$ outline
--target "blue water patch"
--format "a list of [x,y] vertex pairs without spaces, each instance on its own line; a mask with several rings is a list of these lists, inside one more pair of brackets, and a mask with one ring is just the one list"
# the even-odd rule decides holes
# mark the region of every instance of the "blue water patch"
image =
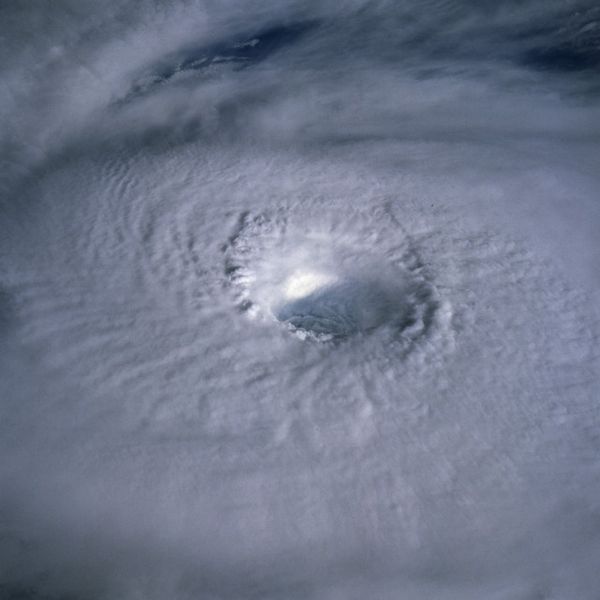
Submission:
[[600,46],[581,46],[566,44],[561,44],[554,46],[533,48],[525,52],[522,56],[522,63],[527,66],[540,70],[545,70],[559,72],[581,71],[596,70],[600,68]]
[[281,49],[294,43],[317,25],[316,21],[305,21],[287,25],[280,25],[271,27],[252,34],[241,36],[232,40],[217,43],[207,46],[201,46],[189,48],[175,56],[161,65],[156,67],[142,78],[134,85],[132,93],[138,93],[146,91],[155,85],[167,82],[176,76],[196,71],[204,71],[225,65],[234,70],[240,70],[262,62]]
[[561,73],[576,72],[588,72],[600,69],[600,7],[596,6],[581,7],[577,10],[574,6],[563,11],[546,22],[539,32],[533,29],[528,37],[523,37],[522,41],[526,44],[521,52],[519,62],[525,66],[539,70]]
[[201,47],[189,51],[186,57],[179,65],[178,70],[193,70],[204,69],[208,65],[220,62],[228,62],[235,63],[242,68],[262,61],[278,50],[295,42],[314,26],[314,22],[303,22],[288,26],[278,26],[270,28],[254,35],[246,36],[238,39],[233,42],[216,44],[210,47]]

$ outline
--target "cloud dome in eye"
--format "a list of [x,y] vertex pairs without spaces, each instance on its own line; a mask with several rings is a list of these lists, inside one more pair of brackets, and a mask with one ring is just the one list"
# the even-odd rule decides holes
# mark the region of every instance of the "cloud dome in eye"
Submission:
[[307,270],[298,270],[288,277],[284,284],[283,294],[287,300],[295,300],[306,297],[318,291],[318,290],[331,285],[336,281],[336,277],[333,275]]

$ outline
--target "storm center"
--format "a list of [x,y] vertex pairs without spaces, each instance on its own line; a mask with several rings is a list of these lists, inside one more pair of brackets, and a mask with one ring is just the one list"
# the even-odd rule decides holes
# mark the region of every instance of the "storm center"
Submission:
[[322,341],[342,339],[358,333],[368,332],[388,322],[405,319],[407,312],[406,300],[400,287],[386,285],[373,280],[353,277],[339,277],[326,273],[314,271],[297,271],[284,282],[282,299],[274,308],[273,313],[278,320],[286,324],[296,333],[303,337],[313,337]]

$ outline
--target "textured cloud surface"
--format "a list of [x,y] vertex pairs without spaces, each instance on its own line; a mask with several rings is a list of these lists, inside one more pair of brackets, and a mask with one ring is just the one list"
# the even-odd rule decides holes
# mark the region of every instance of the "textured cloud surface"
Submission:
[[74,2],[6,3],[0,10],[0,420],[0,596],[24,600],[301,599],[597,599],[600,586],[600,370],[599,111],[600,12],[593,2],[303,1]]

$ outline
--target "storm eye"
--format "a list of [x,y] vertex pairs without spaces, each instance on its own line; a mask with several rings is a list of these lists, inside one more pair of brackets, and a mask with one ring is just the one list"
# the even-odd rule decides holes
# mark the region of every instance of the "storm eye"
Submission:
[[291,332],[303,339],[311,339],[323,342],[340,341],[358,334],[367,334],[382,326],[389,326],[399,332],[407,331],[418,322],[422,322],[422,313],[432,308],[431,299],[423,286],[414,281],[408,274],[399,277],[394,281],[388,281],[384,278],[379,279],[364,273],[337,275],[324,271],[298,270],[285,279],[276,299],[271,305],[270,312],[279,321],[287,325]]
[[395,293],[376,282],[356,279],[337,279],[320,274],[300,275],[288,284],[288,299],[275,310],[276,318],[290,326],[296,333],[315,336],[322,341],[331,339],[340,340],[355,334],[370,331],[387,322],[393,321],[404,316],[407,308],[399,290]]
[[225,255],[224,274],[237,308],[249,319],[270,327],[274,326],[307,342],[336,343],[355,338],[370,344],[390,343],[405,356],[435,327],[447,327],[448,306],[443,308],[435,286],[426,273],[417,251],[408,240],[396,235],[394,251],[381,254],[372,252],[362,242],[362,238],[345,237],[342,242],[332,243],[330,232],[312,231],[306,235],[292,227],[287,219],[278,220],[263,214],[251,217],[249,213],[243,213],[232,236],[223,248]]

